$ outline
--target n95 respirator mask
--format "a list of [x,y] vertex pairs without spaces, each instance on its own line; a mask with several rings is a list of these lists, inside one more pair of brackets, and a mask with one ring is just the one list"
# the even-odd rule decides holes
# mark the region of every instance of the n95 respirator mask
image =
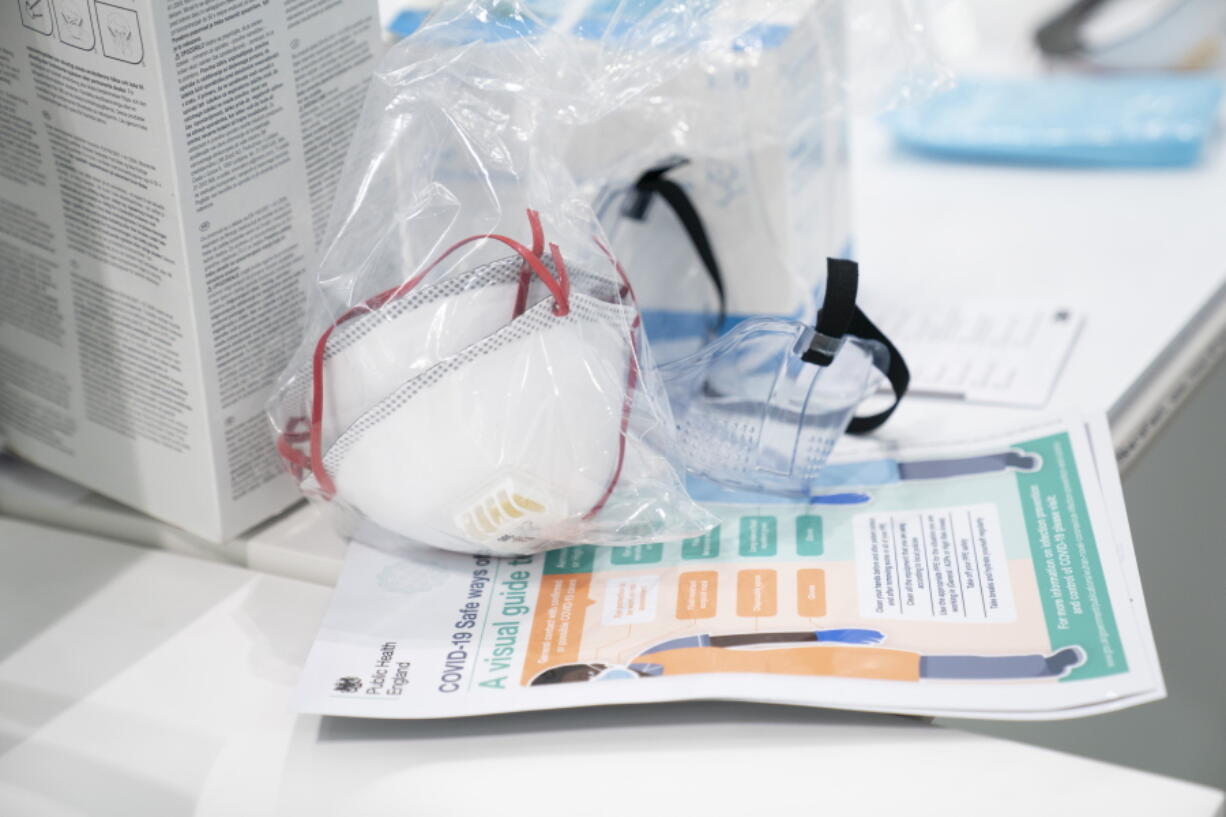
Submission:
[[636,544],[710,528],[708,515],[690,501],[668,453],[671,428],[666,406],[643,388],[639,317],[623,281],[566,264],[556,244],[545,255],[538,217],[532,213],[533,249],[496,234],[474,237],[502,241],[516,254],[426,283],[431,268],[343,315],[317,339],[310,364],[285,388],[285,400],[310,408],[285,426],[278,444],[305,491],[398,538],[463,552],[523,553],[576,543]]

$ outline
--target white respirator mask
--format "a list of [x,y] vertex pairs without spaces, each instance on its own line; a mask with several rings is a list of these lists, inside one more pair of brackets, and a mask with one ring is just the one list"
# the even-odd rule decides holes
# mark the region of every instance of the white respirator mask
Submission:
[[[411,280],[348,311],[318,338],[310,366],[290,389],[309,392],[309,415],[287,425],[277,444],[306,492],[340,504],[399,537],[461,552],[522,553],[589,541],[612,525],[624,541],[652,541],[671,502],[687,498],[672,464],[642,434],[630,432],[639,398],[638,310],[624,300],[626,283],[567,266],[556,244],[545,258],[539,217],[530,212],[534,241],[531,249],[501,235],[480,235],[458,243]],[[458,247],[481,238],[502,241],[516,254],[425,285],[426,274]],[[644,484],[655,498],[644,505]]]

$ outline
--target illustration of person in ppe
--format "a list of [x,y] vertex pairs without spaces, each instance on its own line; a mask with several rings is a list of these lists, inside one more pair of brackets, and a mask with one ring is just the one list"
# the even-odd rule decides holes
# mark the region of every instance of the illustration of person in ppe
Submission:
[[[1018,680],[1060,678],[1085,662],[1087,653],[1079,646],[1069,646],[1048,655],[1040,654],[984,656],[974,655],[924,655],[911,651],[873,646],[886,638],[880,631],[869,629],[833,629],[813,631],[714,635],[700,634],[671,639],[648,649],[626,665],[591,663],[566,664],[543,671],[530,682],[534,686],[554,683],[710,673],[754,673],[858,678],[903,681],[938,680]],[[767,647],[773,644],[787,644],[783,647]]]
[[[808,500],[815,505],[855,505],[872,501],[871,488],[910,482],[947,479],[1012,472],[1034,473],[1042,468],[1042,458],[1036,453],[1014,449],[975,456],[927,460],[905,461],[890,459],[827,464],[814,480],[813,486],[816,493]],[[770,497],[733,490],[700,480],[691,480],[690,491],[696,501],[772,501]]]

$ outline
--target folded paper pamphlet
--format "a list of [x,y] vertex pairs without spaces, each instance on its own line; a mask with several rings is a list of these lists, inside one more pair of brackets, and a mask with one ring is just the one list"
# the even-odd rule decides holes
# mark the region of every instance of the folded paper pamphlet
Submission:
[[905,352],[911,375],[911,394],[937,396],[977,403],[1037,408],[1046,405],[1066,364],[1085,321],[1083,312],[1058,303],[1020,303],[1015,300],[972,298],[960,298],[952,303],[947,300],[918,305],[914,300],[887,300],[873,306],[873,318]]
[[527,557],[498,559],[424,550],[394,556],[355,542],[299,685],[298,707],[305,712],[364,717],[429,718],[604,704],[697,699],[730,699],[959,717],[1054,719],[1114,710],[1163,697],[1164,689],[1145,609],[1105,419],[1046,422],[970,442],[882,450],[880,458],[833,463],[825,471],[830,488],[807,504],[694,488],[723,523],[704,537],[630,547],[575,546]]

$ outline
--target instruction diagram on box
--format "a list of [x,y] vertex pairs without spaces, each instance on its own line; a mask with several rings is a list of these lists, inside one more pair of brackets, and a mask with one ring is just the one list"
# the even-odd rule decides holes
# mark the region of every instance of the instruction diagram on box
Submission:
[[144,54],[137,11],[97,1],[96,8],[101,29],[102,52],[106,56],[113,59],[134,64],[142,62]]
[[82,50],[89,51],[94,50],[96,41],[92,19],[86,0],[55,0],[58,22],[58,36],[63,43]]
[[52,35],[54,25],[49,0],[15,0],[19,7],[20,18],[23,25],[27,28],[47,36]]

